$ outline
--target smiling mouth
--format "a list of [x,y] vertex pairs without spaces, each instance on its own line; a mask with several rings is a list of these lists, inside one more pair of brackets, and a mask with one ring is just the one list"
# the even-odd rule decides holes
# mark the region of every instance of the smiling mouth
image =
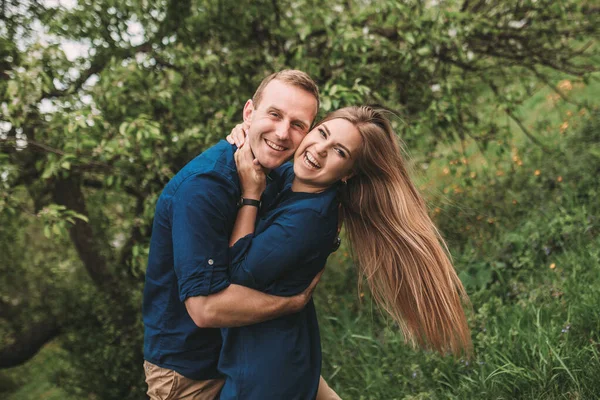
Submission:
[[283,151],[287,150],[287,148],[276,144],[274,142],[270,141],[267,139],[265,139],[265,143],[271,148],[274,150],[279,151]]
[[319,169],[322,167],[321,166],[315,158],[307,151],[306,151],[304,155],[304,163],[311,169]]

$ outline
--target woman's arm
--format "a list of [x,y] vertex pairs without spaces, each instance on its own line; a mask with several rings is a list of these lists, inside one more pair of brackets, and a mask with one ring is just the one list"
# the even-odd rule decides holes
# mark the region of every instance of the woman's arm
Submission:
[[[235,151],[235,159],[242,192],[242,198],[259,201],[266,187],[266,176],[262,167],[254,158],[250,146],[245,146]],[[229,242],[230,247],[243,237],[254,232],[255,223],[258,212],[258,207],[251,205],[242,205],[239,209]]]
[[269,226],[258,234],[248,235],[239,240],[230,250],[230,278],[232,283],[240,284],[260,290],[264,290],[269,285],[297,267],[301,264],[307,264],[319,259],[331,252],[335,227],[325,218],[315,211],[310,209],[299,209],[297,210],[287,210],[279,215]]
[[230,240],[229,245],[231,247],[240,239],[245,236],[254,233],[256,219],[258,211],[258,207],[252,206],[242,206],[239,210],[236,219]]

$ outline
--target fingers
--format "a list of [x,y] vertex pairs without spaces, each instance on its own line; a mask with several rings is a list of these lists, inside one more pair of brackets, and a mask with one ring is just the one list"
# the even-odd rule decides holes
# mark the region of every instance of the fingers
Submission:
[[246,140],[246,136],[247,134],[242,124],[237,124],[232,130],[230,134],[226,137],[227,142],[231,144],[235,144],[238,148],[244,147],[243,146]]
[[253,163],[254,157],[254,156],[250,147],[251,146],[238,146],[238,148],[245,160],[246,160],[250,163]]
[[254,169],[254,158],[249,146],[245,146],[241,147],[238,147],[234,154],[235,159],[238,169]]
[[324,273],[324,269],[320,271],[313,279],[310,285],[308,286],[307,291],[311,293],[313,292],[320,280],[323,273]]
[[234,140],[237,147],[240,148],[244,145],[246,136],[246,132],[243,128],[242,124],[238,124],[234,129],[235,133],[234,136]]

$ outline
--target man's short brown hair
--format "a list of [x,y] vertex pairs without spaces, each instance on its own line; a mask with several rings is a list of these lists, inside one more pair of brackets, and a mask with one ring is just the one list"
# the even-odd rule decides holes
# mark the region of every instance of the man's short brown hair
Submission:
[[287,69],[272,74],[263,79],[263,80],[257,89],[252,99],[254,107],[258,107],[261,100],[263,91],[270,81],[277,79],[282,82],[302,89],[313,95],[317,101],[317,113],[320,106],[319,93],[318,86],[309,75],[302,71],[298,70],[293,70]]

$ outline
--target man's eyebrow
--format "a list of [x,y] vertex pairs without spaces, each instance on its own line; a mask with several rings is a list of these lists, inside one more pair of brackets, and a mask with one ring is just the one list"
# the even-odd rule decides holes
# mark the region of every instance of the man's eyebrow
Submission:
[[[302,130],[303,129],[307,129],[310,125],[310,124],[306,122],[299,119],[296,119],[291,121],[291,123],[295,123],[301,125]],[[286,114],[285,112],[275,106],[271,105],[272,106],[267,107],[267,112],[274,111],[278,113],[283,116],[287,115]]]
[[298,119],[296,119],[291,122],[294,123],[295,123],[300,125],[302,129],[306,129],[310,126],[306,122]]
[[275,111],[281,114],[283,114],[283,112],[281,110],[274,106],[270,106],[267,108],[267,112],[270,111]]

